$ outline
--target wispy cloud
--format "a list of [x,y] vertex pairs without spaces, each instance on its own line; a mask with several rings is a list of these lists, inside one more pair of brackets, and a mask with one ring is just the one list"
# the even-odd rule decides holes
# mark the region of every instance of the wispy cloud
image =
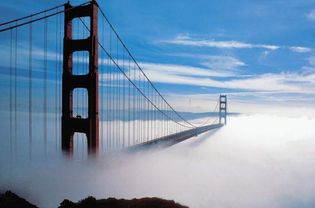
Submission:
[[219,69],[230,70],[234,70],[239,67],[247,65],[244,62],[234,57],[226,56],[207,56],[209,57],[205,57],[203,62],[201,64],[211,69]]
[[295,46],[291,46],[293,47],[289,47],[290,50],[294,52],[301,53],[306,53],[311,51],[311,49],[307,47]]
[[206,54],[186,53],[170,53],[172,54],[167,54],[169,55],[178,57],[182,57],[186,58],[193,59],[200,65],[204,67],[209,70],[209,69],[212,70],[219,71],[222,73],[230,72],[233,74],[238,74],[235,72],[239,72],[241,67],[246,66],[245,62],[236,57],[224,55],[210,55]]
[[308,58],[309,64],[314,66],[315,64],[315,56],[312,56]]
[[172,44],[180,45],[193,46],[205,47],[224,48],[230,48],[230,49],[234,48],[241,49],[256,48],[260,48],[272,50],[276,50],[280,48],[281,47],[276,45],[262,44],[254,44],[243,42],[233,40],[227,41],[208,40],[204,39],[194,39],[187,35],[180,35],[182,34],[178,35],[174,38],[169,40],[164,41],[164,42]]
[[315,20],[315,9],[311,11],[307,14],[307,18],[311,20]]
[[[255,110],[262,107],[261,104],[266,108],[274,107],[279,109],[285,107],[303,107],[312,108],[315,102],[314,93],[305,95],[306,94],[286,93],[275,93],[267,91],[244,91],[234,92],[222,91],[221,93],[227,94],[230,103],[234,103],[230,107],[230,112],[247,112],[251,108],[255,107]],[[189,111],[193,110],[195,112],[206,112],[213,109],[216,105],[218,99],[219,93],[188,94],[169,93],[165,94],[168,101],[180,111]],[[258,112],[252,111],[256,113]]]
[[202,39],[194,38],[190,37],[192,36],[179,34],[175,37],[174,38],[163,41],[165,43],[179,45],[188,46],[203,47],[216,48],[237,49],[251,49],[256,48],[274,51],[281,48],[282,49],[288,49],[292,51],[292,52],[301,53],[306,53],[311,51],[312,49],[307,47],[299,46],[283,46],[272,44],[256,44],[244,42],[233,40],[224,41],[220,41],[212,39]]
[[[146,63],[145,64],[141,63],[145,72],[150,78],[152,81],[161,83],[176,84],[210,87],[225,89],[256,91],[265,91],[277,93],[282,93],[286,92],[293,93],[304,93],[313,92],[315,87],[315,73],[294,73],[290,72],[276,73],[269,73],[257,75],[245,76],[241,76],[235,75],[229,79],[221,80],[216,79],[216,74],[210,71],[200,69],[181,65],[169,65]],[[226,74],[217,73],[221,77]]]
[[171,76],[172,75],[176,75],[180,74],[182,76],[193,76],[212,77],[221,77],[234,76],[235,74],[230,72],[215,70],[198,67],[194,67],[185,65],[165,64],[153,63],[141,62],[140,64],[143,69],[147,72],[149,73],[153,73],[160,72]]

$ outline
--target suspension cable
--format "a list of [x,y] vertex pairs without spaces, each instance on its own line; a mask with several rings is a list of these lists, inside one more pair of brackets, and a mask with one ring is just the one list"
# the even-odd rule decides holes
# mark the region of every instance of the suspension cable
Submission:
[[[143,70],[137,62],[119,35],[113,26],[110,22],[108,18],[105,13],[99,5],[98,3],[97,5],[102,15],[111,28],[122,45],[127,52],[128,54],[135,63],[137,67],[141,72],[153,88],[167,105],[169,107],[170,107],[173,112],[180,118],[185,122],[193,127],[198,127],[202,126],[208,122],[209,120],[209,119],[201,125],[199,125],[197,126],[188,121],[179,114],[166,100],[160,93],[149,78],[147,76],[144,72]],[[216,105],[215,110],[217,107]],[[175,121],[172,119],[171,119],[171,120]],[[105,50],[104,47],[103,49]]]
[[[35,18],[31,20],[21,23],[17,24],[17,23],[19,20],[13,20],[8,22],[2,23],[1,23],[0,27],[8,24],[14,22],[16,22],[16,23],[15,25],[6,27],[2,29],[0,29],[0,32],[3,32],[9,30],[26,25],[32,23],[39,21],[43,19],[46,19],[50,17],[54,16],[58,14],[65,13],[63,12],[69,11],[81,6],[87,5],[91,1],[87,2],[86,2],[74,7],[72,7],[68,9],[66,9],[52,13],[53,14],[48,14],[42,17]],[[43,12],[39,12],[40,14],[45,13],[45,11],[41,11]],[[24,18],[19,18],[23,20],[27,17]],[[31,16],[30,14],[28,18]],[[64,3],[63,6],[65,5]],[[49,11],[51,11],[50,9]],[[32,16],[34,16],[33,14]]]
[[[204,126],[209,125],[209,123],[208,125],[209,121],[213,118],[210,116],[207,120],[200,125],[198,126]],[[216,112],[217,109],[219,105],[219,101],[217,101],[216,105],[213,111],[211,112]],[[210,123],[212,124],[215,122]]]
[[97,4],[98,7],[102,15],[111,28],[122,45],[132,59],[135,63],[137,67],[141,72],[153,88],[159,95],[162,99],[171,109],[175,114],[185,122],[191,126],[193,127],[197,127],[185,119],[172,107],[160,93],[147,76],[142,69],[135,59],[118,34],[103,11],[101,7]]
[[[121,68],[111,55],[107,52],[103,45],[99,42],[98,43],[98,44],[101,48],[112,61],[123,75],[128,79],[131,83],[143,97],[149,101],[156,109],[167,117],[167,118],[180,125],[187,128],[191,128],[195,127],[195,126],[191,124],[193,126],[188,126],[178,122],[168,115],[163,111],[156,106],[157,105],[153,103],[152,100],[147,97],[141,90],[127,75]],[[151,87],[152,85],[155,89],[155,90],[160,96],[167,104],[173,111],[175,114],[176,112],[166,101],[163,97],[157,90],[153,85],[151,82]],[[89,28],[81,18],[79,18],[79,19],[86,29],[89,31]],[[139,70],[139,65],[134,61],[138,68]],[[145,76],[146,76],[142,70],[140,70]],[[189,124],[191,123],[187,122],[185,122]],[[150,82],[150,80],[146,79]],[[134,60],[133,57],[132,59]],[[184,118],[183,120],[185,121]]]
[[32,18],[32,17],[48,12],[59,8],[64,6],[66,4],[63,4],[56,6],[52,8],[44,10],[40,12],[34,13],[30,15],[19,18],[13,20],[7,21],[9,22],[0,23],[0,27],[8,24],[20,21],[24,19]]

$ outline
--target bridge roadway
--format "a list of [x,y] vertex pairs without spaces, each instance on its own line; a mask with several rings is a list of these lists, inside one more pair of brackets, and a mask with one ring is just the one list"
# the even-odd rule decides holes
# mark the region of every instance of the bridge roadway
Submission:
[[131,151],[131,152],[140,150],[144,150],[152,148],[161,148],[171,146],[190,138],[211,130],[219,128],[225,125],[221,124],[211,124],[213,125],[209,125],[192,129],[162,137],[152,140],[139,144],[132,146],[127,148],[127,151]]

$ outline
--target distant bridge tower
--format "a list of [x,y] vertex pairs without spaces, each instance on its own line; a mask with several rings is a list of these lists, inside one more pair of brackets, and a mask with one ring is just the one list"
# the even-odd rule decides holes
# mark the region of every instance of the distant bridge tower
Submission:
[[[62,93],[62,147],[63,151],[71,153],[73,152],[73,137],[75,132],[85,133],[87,138],[88,150],[89,153],[97,153],[99,144],[99,126],[98,103],[98,35],[97,31],[98,25],[98,9],[96,1],[93,1],[88,4],[77,7],[72,7],[69,2],[65,6],[64,44],[63,57]],[[88,95],[88,118],[73,117],[73,90],[76,88],[83,88],[87,89]],[[85,39],[72,39],[72,23],[73,19],[82,17],[90,17],[90,35]],[[89,54],[89,72],[84,75],[75,75],[72,73],[73,65],[73,53],[77,51],[87,51]]]
[[222,121],[224,118],[224,122],[225,126],[227,122],[226,118],[227,116],[227,96],[225,95],[220,95],[220,101],[219,105],[220,103],[219,110],[219,123],[221,124],[223,123]]

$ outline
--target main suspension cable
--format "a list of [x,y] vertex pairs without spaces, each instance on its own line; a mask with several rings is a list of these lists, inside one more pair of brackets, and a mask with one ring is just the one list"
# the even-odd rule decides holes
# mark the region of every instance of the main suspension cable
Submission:
[[97,4],[98,7],[102,15],[111,28],[122,45],[134,62],[135,63],[137,67],[141,72],[153,88],[159,95],[162,99],[171,109],[175,114],[185,122],[191,126],[192,127],[197,127],[191,123],[181,116],[166,100],[160,93],[151,81],[144,72],[131,53],[114,28],[100,6]]
[[[121,68],[111,55],[107,52],[103,45],[99,42],[98,43],[98,44],[101,48],[112,61],[116,66],[119,70],[131,83],[143,97],[149,101],[156,109],[167,117],[167,118],[180,125],[187,128],[194,128],[195,126],[191,124],[193,126],[188,126],[178,122],[168,115],[163,111],[156,106],[157,105],[153,103],[141,90],[127,75]],[[156,91],[160,96],[167,104],[173,111],[175,113],[178,115],[175,110],[171,107],[163,97],[154,86],[151,82],[151,86],[153,86],[154,87]],[[81,18],[79,18],[79,19],[86,29],[89,31],[89,28]],[[146,76],[143,71],[139,68],[139,66],[135,61],[133,58],[134,62],[140,71]],[[147,79],[149,82],[151,81],[147,78]],[[191,123],[187,122],[185,122],[189,124]],[[185,121],[184,118],[183,120]]]
[[[19,20],[13,20],[3,23],[1,23],[0,27],[11,23],[13,22],[17,23],[15,25],[6,27],[2,29],[0,29],[0,32],[3,32],[9,30],[26,25],[32,23],[54,16],[58,14],[65,13],[63,12],[69,11],[81,6],[87,5],[91,1],[87,2],[86,2],[74,7],[72,7],[68,9],[66,9],[52,13],[53,14],[48,14],[42,17],[35,18],[18,24]],[[29,15],[29,16],[22,18],[18,18],[22,20],[28,18],[35,15]],[[41,11],[43,12],[39,12],[40,14],[45,13],[45,11]],[[63,6],[65,5],[64,3]],[[50,9],[49,11],[51,11]]]

